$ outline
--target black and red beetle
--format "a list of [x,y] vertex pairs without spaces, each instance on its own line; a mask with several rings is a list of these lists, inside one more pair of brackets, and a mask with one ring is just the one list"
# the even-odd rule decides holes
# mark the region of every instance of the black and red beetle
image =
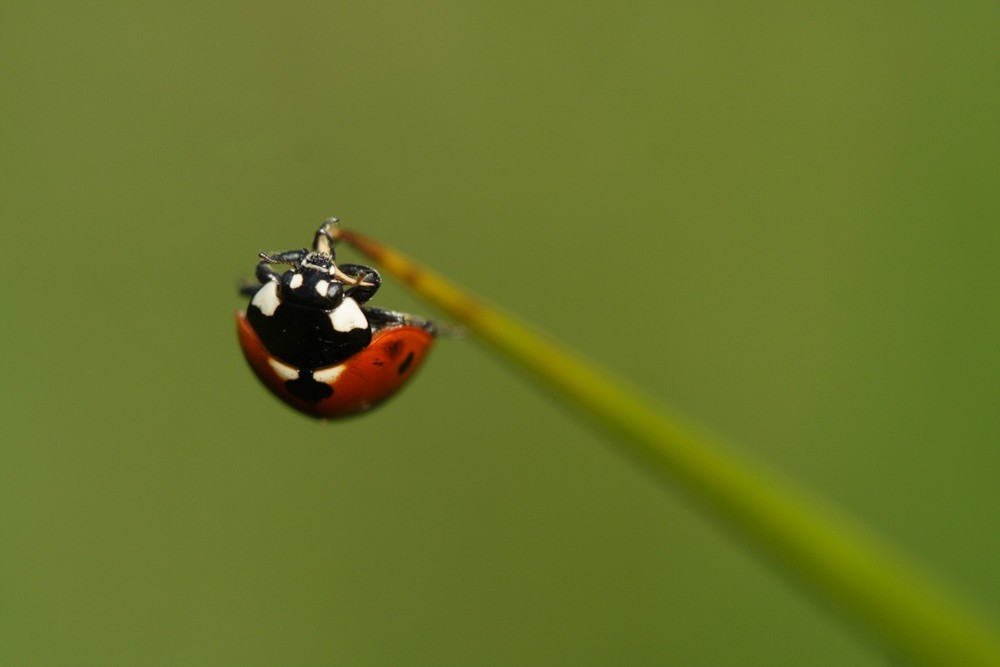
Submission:
[[[375,407],[396,393],[418,369],[435,340],[436,330],[433,322],[407,314],[366,305],[382,282],[377,271],[369,266],[335,263],[335,242],[330,230],[338,221],[331,217],[315,233],[312,250],[300,249],[271,254],[260,252],[256,275],[260,285],[243,288],[242,293],[251,297],[246,312],[237,312],[238,335],[243,352],[255,374],[273,394],[298,411],[317,418],[339,418],[361,413]],[[279,274],[271,265],[290,265],[288,270]]]

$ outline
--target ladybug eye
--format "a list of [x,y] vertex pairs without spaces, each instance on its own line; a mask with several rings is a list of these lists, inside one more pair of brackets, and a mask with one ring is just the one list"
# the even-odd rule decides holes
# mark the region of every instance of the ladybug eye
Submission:
[[310,289],[313,293],[307,298],[318,299],[328,305],[334,305],[339,304],[343,296],[343,286],[338,282],[319,278],[311,283]]
[[339,304],[343,297],[343,288],[341,284],[337,282],[328,283],[323,296],[325,296],[333,302]]

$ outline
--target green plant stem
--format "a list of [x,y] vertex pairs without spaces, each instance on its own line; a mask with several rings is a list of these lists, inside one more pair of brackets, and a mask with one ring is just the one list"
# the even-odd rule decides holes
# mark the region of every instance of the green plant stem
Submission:
[[688,427],[626,383],[392,249],[358,233],[338,228],[335,233],[553,390],[555,394],[607,428],[615,436],[610,441],[631,457],[638,459],[661,481],[680,486],[701,506],[746,539],[792,579],[847,616],[855,627],[910,663],[931,666],[960,665],[1000,667],[1000,644],[994,630],[902,555],[858,525],[786,479]]

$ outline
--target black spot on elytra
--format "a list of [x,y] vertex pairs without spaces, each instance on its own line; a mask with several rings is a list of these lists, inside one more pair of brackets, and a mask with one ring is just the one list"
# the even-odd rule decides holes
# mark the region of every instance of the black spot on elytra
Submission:
[[402,347],[402,342],[398,340],[389,343],[386,347],[386,354],[391,358],[398,356],[401,351]]
[[303,371],[300,376],[294,380],[285,381],[285,386],[291,394],[302,400],[316,403],[333,395],[333,389],[326,384],[316,381],[309,372],[305,377]]
[[400,365],[398,369],[398,374],[401,375],[405,373],[412,363],[414,359],[414,353],[411,351]]

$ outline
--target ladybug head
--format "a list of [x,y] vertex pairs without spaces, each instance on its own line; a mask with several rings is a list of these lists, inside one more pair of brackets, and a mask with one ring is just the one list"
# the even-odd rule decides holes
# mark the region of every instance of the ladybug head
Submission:
[[337,267],[329,254],[309,251],[302,260],[280,276],[279,287],[280,298],[284,302],[327,310],[331,310],[340,305],[344,298],[343,283],[339,280]]

